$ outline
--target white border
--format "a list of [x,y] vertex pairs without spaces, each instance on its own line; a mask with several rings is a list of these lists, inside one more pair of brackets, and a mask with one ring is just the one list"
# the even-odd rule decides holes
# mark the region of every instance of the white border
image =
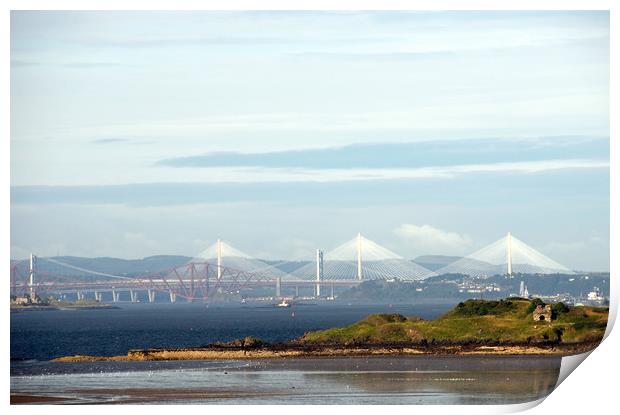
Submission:
[[[617,74],[620,67],[618,63],[618,38],[619,5],[614,0],[594,0],[590,1],[572,0],[459,0],[412,1],[394,0],[370,1],[350,1],[304,0],[288,1],[264,0],[210,1],[184,0],[171,1],[153,0],[146,2],[127,0],[90,1],[66,0],[8,0],[3,3],[2,27],[3,40],[1,47],[5,60],[2,70],[4,87],[0,89],[3,96],[1,117],[4,136],[0,153],[2,160],[1,178],[4,185],[2,212],[4,220],[1,247],[7,258],[10,251],[10,128],[9,124],[10,96],[9,92],[10,82],[9,64],[10,56],[10,21],[9,10],[69,10],[73,9],[86,10],[197,10],[201,9],[222,10],[317,10],[321,9],[336,10],[587,10],[611,10],[611,114],[618,114],[618,91]],[[620,336],[615,332],[609,332],[616,317],[618,301],[618,283],[615,276],[619,268],[617,255],[611,255],[611,298],[610,323],[605,341],[589,356],[586,364],[579,367],[574,375],[569,376],[555,392],[533,409],[534,413],[562,412],[569,413],[605,411],[619,401],[615,381],[619,361],[617,354],[620,349]],[[354,407],[294,407],[280,406],[247,408],[239,406],[218,407],[215,411],[229,413],[237,411],[256,411],[277,414],[354,411],[358,414],[386,411],[393,413],[410,413],[413,409],[430,413],[470,413],[474,414],[513,412],[537,405],[532,403],[528,405],[502,406],[462,406],[458,407],[442,406],[413,408],[400,406],[383,408],[378,406]],[[617,143],[617,123],[611,118],[611,233],[610,248],[612,253],[620,252],[618,242],[618,205],[619,172],[618,167],[619,147]],[[4,380],[4,403],[8,406],[9,398],[9,335],[2,344],[3,360],[6,370]],[[54,413],[79,412],[85,411],[83,407],[59,407],[48,406],[39,409]],[[131,411],[166,412],[175,409],[170,406],[147,406],[139,408],[132,407]],[[181,410],[197,413],[212,410],[201,406],[184,406]],[[10,318],[7,307],[2,323],[3,333],[8,333]],[[89,411],[103,413],[114,409],[106,406],[88,407]],[[9,407],[10,412],[29,413],[33,407]],[[575,359],[568,359],[567,363],[574,367]]]

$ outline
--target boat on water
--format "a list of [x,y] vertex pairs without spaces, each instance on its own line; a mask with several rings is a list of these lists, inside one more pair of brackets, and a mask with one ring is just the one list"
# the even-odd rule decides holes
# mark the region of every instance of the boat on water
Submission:
[[276,304],[276,307],[290,307],[291,305],[291,303],[286,300],[283,299],[280,303]]

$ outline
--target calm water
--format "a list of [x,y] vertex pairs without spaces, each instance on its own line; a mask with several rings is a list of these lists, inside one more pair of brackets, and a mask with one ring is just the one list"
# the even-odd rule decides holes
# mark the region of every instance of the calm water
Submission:
[[280,308],[263,304],[236,306],[207,307],[203,304],[178,304],[124,304],[121,309],[97,310],[24,311],[11,314],[11,358],[44,360],[65,355],[84,354],[103,356],[125,354],[131,348],[151,348],[200,346],[216,341],[228,341],[250,335],[272,343],[299,337],[308,331],[350,324],[363,318],[368,314],[391,312],[433,319],[451,308],[454,304],[434,305],[372,305],[337,305],[333,303],[313,305],[301,305],[288,308]]
[[234,361],[108,362],[82,363],[53,363],[46,360],[60,355],[83,354],[105,355],[124,354],[131,348],[194,346],[251,335],[273,342],[295,338],[307,331],[352,323],[371,313],[394,312],[434,319],[453,305],[386,306],[342,305],[331,303],[280,309],[262,306],[208,307],[198,304],[129,304],[118,310],[86,310],[12,313],[11,319],[11,394],[17,403],[21,396],[55,397],[57,403],[199,403],[300,404],[452,404],[516,403],[539,399],[552,391],[559,373],[561,358],[509,357],[436,357],[430,356],[351,358],[313,358]]

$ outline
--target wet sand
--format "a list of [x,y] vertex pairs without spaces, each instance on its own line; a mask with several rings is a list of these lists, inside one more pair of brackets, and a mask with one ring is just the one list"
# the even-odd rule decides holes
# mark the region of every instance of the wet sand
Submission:
[[71,400],[71,398],[67,398],[51,396],[30,395],[24,394],[10,394],[10,405],[21,404],[51,404],[64,403]]
[[232,390],[215,390],[211,389],[195,390],[177,389],[173,388],[157,389],[124,388],[120,389],[107,388],[103,389],[91,389],[86,392],[79,390],[70,390],[65,392],[73,397],[62,397],[19,394],[11,395],[10,401],[11,405],[27,404],[162,404],[176,402],[184,402],[218,400],[262,398],[271,397],[285,397],[285,391],[279,393],[275,392]]
[[48,362],[48,375],[33,375],[23,369],[23,375],[11,376],[11,403],[16,404],[300,404],[457,404],[516,403],[539,399],[552,391],[557,381],[561,360],[559,356],[438,356],[414,355],[406,356],[341,357],[337,358],[308,357],[226,361],[116,361],[60,363]]

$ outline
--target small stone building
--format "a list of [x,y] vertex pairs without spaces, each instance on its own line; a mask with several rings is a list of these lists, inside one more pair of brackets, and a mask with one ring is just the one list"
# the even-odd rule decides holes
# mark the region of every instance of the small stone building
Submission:
[[552,314],[551,307],[550,305],[546,305],[544,306],[538,305],[534,311],[533,312],[533,320],[536,321],[546,321],[550,322]]

